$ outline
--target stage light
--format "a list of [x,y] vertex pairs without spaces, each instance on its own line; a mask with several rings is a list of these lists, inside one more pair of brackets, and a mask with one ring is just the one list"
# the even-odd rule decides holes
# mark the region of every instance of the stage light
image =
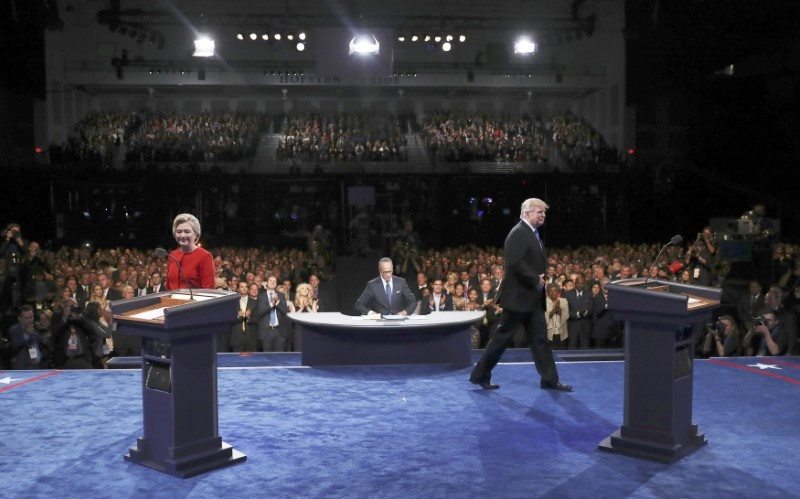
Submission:
[[298,35],[299,40],[303,40],[303,42],[306,38],[306,34],[304,32],[300,32]]
[[296,50],[300,52],[304,51],[305,49],[305,43],[303,42],[298,42],[296,46]]
[[254,41],[257,39],[257,34],[255,33],[250,33],[249,38]]
[[273,35],[273,39],[277,41],[280,41],[281,39],[281,35],[280,33],[276,33]]
[[269,35],[265,33],[261,35],[262,40],[267,41],[269,40]]
[[430,35],[426,35],[424,38],[425,43],[426,42],[429,42],[431,39]]
[[448,52],[451,50],[452,46],[450,42],[446,42],[442,44],[442,49],[444,52]]
[[288,34],[287,36],[287,40],[292,41],[294,39],[294,35],[292,34]]
[[349,54],[371,55],[375,55],[379,54],[380,45],[377,39],[374,35],[356,35],[349,43]]
[[195,50],[192,57],[213,57],[215,53],[215,43],[213,39],[208,35],[200,35],[199,38],[194,41]]
[[536,51],[537,47],[535,43],[527,36],[522,36],[517,39],[514,44],[514,54],[527,55],[532,54]]
[[399,42],[403,42],[405,41],[405,37],[403,36],[399,36],[398,39]]
[[459,42],[463,43],[464,42],[466,41],[466,35],[462,34],[460,35],[459,36]]
[[453,36],[451,35],[447,35],[445,38],[446,41],[449,42],[453,40]]
[[419,37],[417,35],[414,35],[411,37],[411,41],[414,42],[418,41]]
[[434,38],[434,42],[438,43],[441,42],[441,36],[435,36]]
[[244,35],[241,33],[237,33],[236,38],[239,40],[244,40]]

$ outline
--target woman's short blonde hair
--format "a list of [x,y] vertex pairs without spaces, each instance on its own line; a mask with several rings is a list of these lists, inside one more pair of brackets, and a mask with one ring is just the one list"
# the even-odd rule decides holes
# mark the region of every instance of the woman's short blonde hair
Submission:
[[196,234],[195,242],[198,240],[201,234],[201,226],[199,220],[194,215],[187,213],[183,213],[176,216],[173,222],[172,231],[174,236],[178,226],[187,222]]

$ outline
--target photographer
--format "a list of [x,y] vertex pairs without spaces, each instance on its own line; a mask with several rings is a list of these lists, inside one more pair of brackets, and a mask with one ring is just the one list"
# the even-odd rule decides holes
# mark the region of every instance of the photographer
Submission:
[[46,351],[44,338],[39,334],[34,326],[34,312],[32,307],[28,305],[22,305],[19,310],[18,318],[19,322],[10,328],[8,332],[11,359],[10,366],[12,370],[17,370],[40,369],[46,364],[44,357],[44,352]]
[[784,327],[777,313],[772,310],[767,309],[762,312],[760,317],[755,322],[752,329],[748,333],[745,338],[745,345],[751,345],[752,352],[762,356],[773,356],[786,355],[793,338],[789,338],[788,332]]
[[58,319],[53,322],[57,324],[53,342],[54,364],[56,368],[65,369],[90,369],[101,365],[103,343],[96,327],[88,320],[81,315],[76,301],[70,298],[61,301]]
[[714,243],[714,233],[709,227],[705,227],[702,232],[697,234],[697,237],[693,244],[686,253],[686,265],[691,273],[692,283],[704,286],[709,286],[712,284],[714,277],[713,273],[715,264],[716,247]]
[[0,307],[3,311],[20,306],[21,300],[22,284],[20,280],[23,261],[27,248],[27,242],[22,238],[20,225],[16,223],[11,223],[5,229],[2,243],[0,243],[0,255],[6,264],[6,278],[3,284],[2,292],[0,292]]
[[723,315],[714,323],[706,324],[706,334],[702,349],[702,353],[707,357],[727,357],[740,356],[742,352],[742,340],[740,332],[733,318],[728,315]]

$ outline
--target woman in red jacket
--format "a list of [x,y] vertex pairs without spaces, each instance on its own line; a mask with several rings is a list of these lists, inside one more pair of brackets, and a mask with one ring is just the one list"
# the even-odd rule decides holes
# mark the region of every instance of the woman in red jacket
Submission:
[[[191,214],[185,213],[177,215],[173,223],[173,234],[179,247],[171,252],[168,260],[166,288],[170,290],[186,288],[198,288],[215,289],[215,274],[213,258],[210,252],[201,247],[197,243],[201,233],[201,228],[199,220]],[[178,270],[180,265],[182,273]]]

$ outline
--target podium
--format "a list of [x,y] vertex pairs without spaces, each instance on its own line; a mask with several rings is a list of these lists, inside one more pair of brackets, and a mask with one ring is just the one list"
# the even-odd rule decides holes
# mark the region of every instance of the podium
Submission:
[[721,289],[651,280],[645,286],[642,279],[629,279],[608,284],[608,308],[614,320],[624,321],[625,329],[624,413],[622,426],[599,444],[599,449],[632,456],[664,462],[675,462],[707,443],[705,436],[692,421],[694,324],[708,321],[719,304]]
[[164,292],[131,299],[112,302],[111,307],[119,331],[142,338],[142,397],[144,434],[123,458],[128,461],[175,476],[186,478],[244,461],[246,456],[224,443],[218,433],[217,371],[216,342],[218,332],[228,328],[236,319],[239,295],[231,292],[200,289],[193,291],[194,301],[187,290]]

